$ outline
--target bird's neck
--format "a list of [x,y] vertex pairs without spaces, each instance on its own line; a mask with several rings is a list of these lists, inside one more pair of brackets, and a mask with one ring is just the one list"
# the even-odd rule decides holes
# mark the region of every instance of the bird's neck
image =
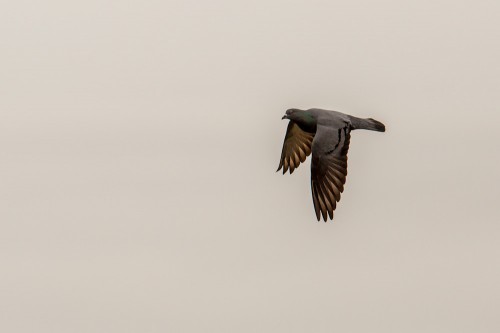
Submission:
[[307,132],[314,133],[316,132],[317,122],[316,120],[310,113],[306,112],[302,112],[294,119],[297,124],[302,130]]

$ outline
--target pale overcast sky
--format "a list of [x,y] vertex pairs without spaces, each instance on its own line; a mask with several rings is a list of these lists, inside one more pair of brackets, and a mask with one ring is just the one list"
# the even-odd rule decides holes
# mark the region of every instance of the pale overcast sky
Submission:
[[[498,206],[500,195],[500,1],[367,1],[226,1],[51,1],[20,0],[7,2],[0,13],[0,181],[0,332],[116,332],[313,333],[350,332],[485,332],[500,332],[500,228]],[[333,222],[316,222],[309,184],[309,160],[290,176],[276,173],[287,123],[280,118],[288,107],[333,109],[361,117],[372,117],[386,124],[387,133],[357,131],[352,134],[347,182]]]

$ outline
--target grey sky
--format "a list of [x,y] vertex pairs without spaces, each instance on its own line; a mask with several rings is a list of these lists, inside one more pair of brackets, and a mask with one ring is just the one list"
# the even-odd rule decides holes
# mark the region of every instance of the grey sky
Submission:
[[[500,196],[500,101],[500,3],[496,1],[146,1],[26,1],[12,1],[0,12],[0,151],[2,156],[0,198],[0,331],[5,332],[430,332],[499,332],[500,229],[497,203]],[[334,109],[357,116],[374,118],[386,124],[387,133],[357,131],[352,134],[346,187],[332,223],[316,222],[309,186],[309,160],[290,176],[276,173],[287,122],[279,120],[288,107]]]

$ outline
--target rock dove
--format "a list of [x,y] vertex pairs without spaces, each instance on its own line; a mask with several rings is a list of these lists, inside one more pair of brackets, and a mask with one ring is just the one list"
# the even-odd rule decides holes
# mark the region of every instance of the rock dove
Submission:
[[333,213],[343,191],[347,173],[347,156],[350,139],[350,131],[357,129],[362,129],[385,132],[385,125],[371,118],[362,119],[335,111],[313,108],[308,110],[288,109],[282,119],[289,119],[287,130],[282,150],[278,171],[283,168],[283,175],[290,169],[290,175],[312,152],[311,173],[311,188],[314,207],[318,222],[322,215],[324,222],[328,217],[333,220]]

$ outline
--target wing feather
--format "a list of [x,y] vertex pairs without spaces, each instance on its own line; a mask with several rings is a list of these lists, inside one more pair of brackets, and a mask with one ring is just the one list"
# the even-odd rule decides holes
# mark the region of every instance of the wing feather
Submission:
[[322,218],[326,222],[328,218],[333,219],[334,211],[343,191],[347,173],[347,155],[349,147],[350,137],[350,125],[346,123],[345,127],[338,130],[323,126],[318,126],[311,148],[312,152],[311,175],[311,184],[314,207],[318,221]]
[[314,133],[307,132],[301,129],[294,121],[290,120],[288,125],[286,134],[283,145],[279,166],[277,172],[283,168],[283,175],[289,170],[291,175],[295,169],[298,168],[301,163],[305,161],[307,157],[311,154],[311,147],[314,137]]

